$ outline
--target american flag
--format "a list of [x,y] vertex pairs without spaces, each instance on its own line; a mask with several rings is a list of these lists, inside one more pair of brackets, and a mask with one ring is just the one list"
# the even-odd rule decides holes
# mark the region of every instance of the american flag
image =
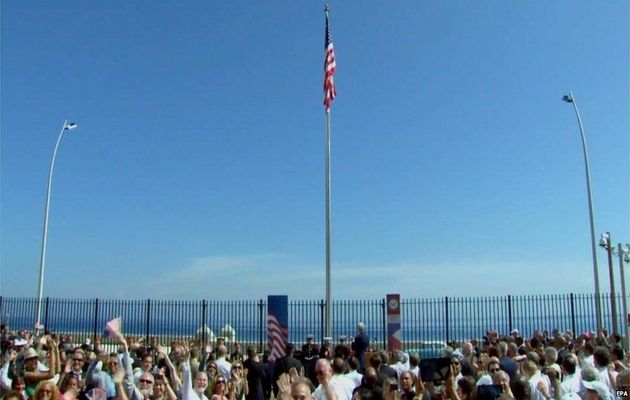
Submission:
[[285,356],[285,352],[288,341],[288,296],[269,296],[268,298],[268,314],[267,318],[268,336],[268,347],[270,350],[269,361],[273,364],[277,360]]
[[333,44],[329,27],[328,5],[325,9],[326,20],[325,33],[325,60],[324,67],[325,71],[324,80],[324,104],[326,113],[330,113],[332,102],[336,95],[336,91],[333,76],[336,71],[336,63]]

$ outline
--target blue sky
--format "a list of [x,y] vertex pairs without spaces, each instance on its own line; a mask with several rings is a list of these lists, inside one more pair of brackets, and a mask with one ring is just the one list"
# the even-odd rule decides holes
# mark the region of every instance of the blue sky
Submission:
[[[325,270],[324,168],[325,120],[322,103],[324,14],[322,2],[112,1],[4,1],[1,7],[1,295],[36,297],[47,174],[53,147],[65,118],[80,125],[64,136],[55,164],[49,226],[45,296],[65,297],[196,299],[246,299],[286,293],[292,298],[323,299]],[[379,298],[390,292],[407,297],[470,296],[594,291],[583,155],[577,122],[572,106],[560,100],[571,89],[580,108],[589,146],[597,234],[610,230],[614,242],[630,243],[630,58],[628,1],[478,2],[458,1],[331,1],[331,30],[337,58],[337,95],[332,108],[333,297],[338,298]],[[598,248],[602,291],[609,291],[605,252]]]

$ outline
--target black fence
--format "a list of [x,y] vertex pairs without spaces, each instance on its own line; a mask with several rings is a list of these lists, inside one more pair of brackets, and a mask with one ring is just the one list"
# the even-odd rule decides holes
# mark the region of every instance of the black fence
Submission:
[[[124,334],[139,337],[159,336],[162,342],[174,339],[192,339],[211,343],[218,336],[226,337],[228,343],[237,341],[244,345],[252,344],[265,348],[267,340],[266,328],[267,306],[266,300],[230,301],[206,301],[67,299],[44,298],[42,306],[42,322],[47,329],[62,334],[72,334],[76,343],[102,333],[106,322],[116,317],[122,317]],[[449,341],[467,339],[481,339],[489,329],[505,334],[517,328],[523,336],[531,336],[535,330],[570,329],[577,334],[597,329],[594,294],[570,294],[553,295],[408,299],[401,299],[401,336],[405,348],[415,348],[420,341]],[[333,315],[332,334],[334,342],[341,335],[351,337],[355,334],[357,322],[363,321],[366,326],[366,332],[377,348],[383,348],[387,341],[386,299],[372,300],[333,300]],[[295,300],[289,302],[289,341],[301,344],[307,334],[313,334],[319,343],[324,335],[324,300],[309,301]],[[33,329],[37,300],[32,298],[14,298],[0,297],[0,318],[14,330]],[[604,326],[611,331],[613,317],[610,311],[610,294],[600,295],[603,312]],[[619,328],[627,321],[619,310],[616,316]],[[618,306],[622,304],[621,294],[616,296]]]

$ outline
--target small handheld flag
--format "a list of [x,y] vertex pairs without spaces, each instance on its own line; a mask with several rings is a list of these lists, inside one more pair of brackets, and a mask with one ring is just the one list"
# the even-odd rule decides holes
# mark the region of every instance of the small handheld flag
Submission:
[[103,335],[103,338],[115,338],[119,336],[120,336],[122,329],[122,322],[121,317],[117,317],[106,323]]

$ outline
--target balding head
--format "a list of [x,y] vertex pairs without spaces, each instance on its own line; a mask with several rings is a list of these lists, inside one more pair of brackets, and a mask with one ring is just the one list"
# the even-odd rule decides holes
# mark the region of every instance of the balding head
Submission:
[[292,400],[313,400],[314,398],[311,393],[310,388],[304,380],[300,379],[291,385],[291,396]]
[[332,374],[332,368],[330,362],[324,358],[320,358],[317,362],[315,368],[315,372],[318,380],[320,384],[322,384],[330,379]]

